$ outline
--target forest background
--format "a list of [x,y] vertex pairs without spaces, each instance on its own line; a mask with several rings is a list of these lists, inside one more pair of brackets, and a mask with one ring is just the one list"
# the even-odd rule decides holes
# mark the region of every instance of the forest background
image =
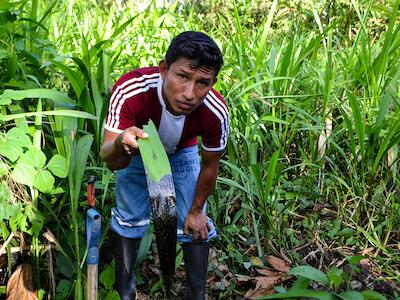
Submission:
[[[275,293],[289,297],[307,296],[322,299],[398,299],[400,280],[400,184],[399,169],[400,115],[400,26],[399,1],[390,0],[280,1],[241,0],[199,1],[84,1],[80,0],[60,1],[42,0],[22,1],[0,0],[0,188],[1,292],[5,293],[7,281],[19,261],[32,267],[31,278],[39,298],[83,299],[86,279],[85,262],[87,253],[84,222],[87,208],[86,182],[91,175],[96,175],[96,206],[103,216],[103,230],[101,242],[100,298],[118,299],[113,287],[114,277],[109,225],[110,209],[114,204],[115,176],[105,166],[98,155],[111,86],[120,75],[134,68],[158,64],[173,37],[184,30],[197,30],[207,32],[221,46],[225,62],[215,87],[226,99],[230,110],[231,133],[215,190],[208,200],[208,213],[215,222],[219,233],[211,252],[207,289],[210,299],[255,298]],[[139,288],[143,297],[156,298],[164,295],[151,228],[141,244],[137,268]],[[178,295],[183,283],[182,254],[178,245],[176,289]]]

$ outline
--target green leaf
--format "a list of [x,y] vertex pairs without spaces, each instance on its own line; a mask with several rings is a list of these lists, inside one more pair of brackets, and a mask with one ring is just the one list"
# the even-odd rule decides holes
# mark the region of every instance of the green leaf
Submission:
[[21,184],[27,185],[31,187],[33,186],[34,179],[36,172],[35,168],[31,165],[18,162],[16,166],[14,168],[11,174],[12,179],[17,182]]
[[44,167],[46,163],[46,157],[44,153],[40,150],[35,148],[32,148],[28,150],[28,151],[21,155],[20,159],[17,161],[27,165],[31,165],[37,169],[40,169]]
[[65,193],[65,189],[62,187],[59,187],[55,188],[51,191],[49,193],[50,195],[54,195],[61,194]]
[[354,125],[357,136],[359,140],[360,149],[360,153],[363,158],[364,155],[365,133],[365,125],[361,112],[360,106],[357,99],[354,95],[354,94],[349,91],[347,94],[353,114],[354,120]]
[[59,91],[51,89],[38,89],[18,90],[14,90],[6,89],[0,97],[1,98],[11,99],[16,100],[21,100],[27,98],[43,98],[50,99],[56,102],[60,102],[75,103],[74,100],[67,96],[67,94],[59,92]]
[[327,286],[328,284],[329,286],[329,281],[327,275],[321,271],[313,267],[306,265],[302,266],[300,266],[292,268],[289,272],[288,274],[291,275],[300,276],[305,277],[312,280]]
[[60,296],[61,299],[65,299],[70,293],[72,287],[72,283],[69,281],[65,279],[62,279],[58,284],[56,289],[56,293]]
[[387,298],[381,294],[377,292],[368,290],[369,291],[362,291],[361,294],[363,295],[364,299],[365,300],[387,300]]
[[120,297],[117,291],[113,290],[114,291],[111,291],[106,295],[105,300],[120,300]]
[[87,160],[88,158],[93,141],[93,136],[88,134],[80,137],[76,145],[73,155],[71,155],[71,164],[69,172],[70,185],[72,197],[71,201],[73,205],[77,210],[79,197],[81,189],[82,182],[82,178],[86,169]]
[[218,177],[218,182],[221,183],[228,185],[230,187],[234,187],[244,192],[250,196],[253,194],[251,189],[247,189],[243,186],[238,183],[234,180],[228,178]]
[[342,274],[343,276],[343,270],[340,269],[336,267],[333,267],[327,274],[331,286],[335,287],[333,288],[338,288],[341,284],[343,280]]
[[27,134],[21,129],[17,127],[14,127],[8,131],[6,135],[6,140],[12,144],[12,145],[20,147],[24,147],[29,148],[32,144],[31,140]]
[[23,152],[22,148],[18,147],[19,146],[14,146],[10,143],[5,141],[0,141],[0,154],[8,159],[12,162],[15,162],[20,156]]
[[151,247],[153,234],[153,228],[151,225],[146,232],[144,237],[141,240],[138,252],[137,257],[135,264],[138,265],[145,259]]
[[105,286],[106,290],[111,290],[115,282],[116,281],[114,268],[110,265],[108,265],[101,273],[99,277],[99,281]]
[[291,124],[290,123],[286,121],[280,119],[276,117],[271,115],[267,115],[267,116],[262,117],[262,120],[266,122],[270,122],[282,124],[287,125]]
[[344,300],[364,300],[364,298],[362,294],[358,292],[354,291],[348,291],[341,293],[337,295],[340,298]]
[[[0,220],[9,220],[12,215],[12,209],[14,205],[5,203],[2,203],[0,206]],[[2,196],[1,196],[2,198],[4,197]]]
[[[1,60],[8,57],[9,55],[8,51],[4,49],[0,49],[0,60]],[[1,11],[1,0],[0,2],[0,13]]]
[[275,15],[275,11],[278,5],[278,1],[274,0],[272,3],[271,8],[265,21],[263,25],[263,29],[262,33],[257,42],[258,42],[257,52],[256,57],[256,67],[252,72],[256,72],[256,68],[260,67],[262,66],[263,59],[265,59],[265,54],[266,45],[268,41],[269,36],[270,38],[269,31],[271,30],[271,26],[273,19]]
[[12,195],[10,189],[7,184],[6,181],[0,181],[0,210],[3,205],[4,205],[10,200],[12,200]]
[[3,105],[3,106],[7,106],[11,104],[12,102],[12,100],[10,99],[0,98],[0,106]]
[[299,289],[306,289],[309,285],[311,281],[311,280],[305,277],[299,276],[296,281],[293,285],[292,289],[294,290]]
[[383,124],[383,122],[385,118],[388,114],[391,102],[392,102],[392,97],[389,92],[382,96],[381,97],[379,104],[379,108],[378,113],[376,117],[376,121],[374,125],[374,130],[377,131]]
[[361,260],[365,258],[365,256],[358,255],[360,256],[352,256],[347,258],[349,263],[349,264],[353,266],[358,264]]
[[35,174],[34,179],[34,187],[38,189],[41,192],[45,193],[49,192],[54,188],[54,184],[55,180],[53,176],[49,171],[45,170],[40,170]]
[[7,66],[6,68],[7,72],[7,76],[10,78],[12,78],[16,76],[17,69],[18,65],[18,57],[16,53],[11,52],[8,58],[7,62]]
[[33,112],[22,113],[7,115],[0,115],[0,121],[5,121],[3,122],[9,121],[15,119],[28,117],[32,116],[43,115],[51,115],[64,116],[68,116],[78,118],[92,119],[96,119],[96,117],[86,112],[73,110],[55,110],[51,111]]
[[9,221],[10,227],[12,231],[16,231],[19,230],[28,233],[28,221],[26,215],[22,214],[24,213],[18,213],[20,214],[15,214],[11,217]]
[[314,299],[327,300],[334,300],[337,298],[325,291],[315,291],[303,289],[298,289],[294,290],[291,290],[285,293],[275,294],[262,297],[256,299],[278,299],[293,298],[306,297]]
[[1,0],[0,3],[0,12],[4,12],[8,10],[10,7],[10,5],[9,0]]
[[348,236],[353,235],[355,231],[353,230],[355,229],[349,228],[345,228],[343,229],[336,234],[336,236]]
[[139,148],[140,152],[146,171],[146,175],[152,180],[158,183],[161,179],[164,176],[172,173],[167,155],[159,137],[157,130],[153,122],[150,120],[148,124],[143,127],[144,131],[150,136],[146,139],[138,139]]
[[50,160],[47,165],[48,169],[56,176],[60,178],[65,178],[68,174],[68,167],[66,158],[58,154],[55,154]]
[[36,207],[32,204],[25,206],[24,212],[28,219],[31,225],[30,229],[26,231],[32,235],[38,236],[43,226],[45,219],[41,212],[35,208]]
[[[71,279],[72,282],[74,275],[74,271],[71,264],[69,262],[67,257],[63,254],[59,252],[58,251],[56,258],[56,272],[59,274],[61,274],[67,278]],[[65,237],[66,242],[68,241],[67,237],[66,239]],[[58,286],[57,289],[58,291]]]
[[275,177],[277,164],[278,162],[280,151],[280,150],[275,151],[272,156],[268,165],[266,180],[265,184],[264,193],[265,197],[269,197],[270,192],[272,188],[273,181]]
[[56,61],[52,61],[52,63],[58,67],[64,74],[67,78],[71,84],[78,98],[79,98],[82,92],[82,91],[85,87],[85,83],[82,79],[81,77],[83,77],[77,72],[76,72],[71,68],[70,67]]

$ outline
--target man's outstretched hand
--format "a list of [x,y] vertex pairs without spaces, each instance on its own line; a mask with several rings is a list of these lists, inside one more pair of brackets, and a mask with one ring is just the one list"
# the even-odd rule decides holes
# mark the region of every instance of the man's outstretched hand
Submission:
[[120,144],[124,149],[127,154],[131,155],[139,148],[138,141],[137,143],[138,138],[148,138],[148,134],[146,133],[141,129],[134,126],[133,126],[126,129],[117,137],[117,141],[115,142],[120,143]]

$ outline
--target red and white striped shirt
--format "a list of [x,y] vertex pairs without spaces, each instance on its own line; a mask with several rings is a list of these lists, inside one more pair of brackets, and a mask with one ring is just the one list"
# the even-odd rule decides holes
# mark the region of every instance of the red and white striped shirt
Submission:
[[111,96],[106,120],[105,129],[116,133],[120,133],[127,128],[133,126],[141,128],[151,119],[156,125],[161,140],[168,153],[174,153],[176,149],[192,146],[197,144],[197,137],[201,135],[202,141],[202,148],[207,151],[220,151],[226,148],[229,131],[229,115],[227,106],[221,95],[212,88],[202,103],[196,110],[187,115],[175,116],[168,112],[162,94],[162,88],[163,82],[158,67],[148,67],[134,70],[122,76],[115,85]]

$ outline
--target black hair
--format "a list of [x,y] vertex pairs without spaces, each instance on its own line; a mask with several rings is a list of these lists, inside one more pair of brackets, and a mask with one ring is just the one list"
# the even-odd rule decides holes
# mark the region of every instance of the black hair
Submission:
[[202,66],[211,67],[215,72],[215,76],[217,76],[223,64],[222,54],[216,43],[207,35],[203,33],[194,31],[187,31],[181,33],[173,39],[166,53],[165,60],[168,68],[176,61],[181,58],[185,58],[191,60],[196,68]]

